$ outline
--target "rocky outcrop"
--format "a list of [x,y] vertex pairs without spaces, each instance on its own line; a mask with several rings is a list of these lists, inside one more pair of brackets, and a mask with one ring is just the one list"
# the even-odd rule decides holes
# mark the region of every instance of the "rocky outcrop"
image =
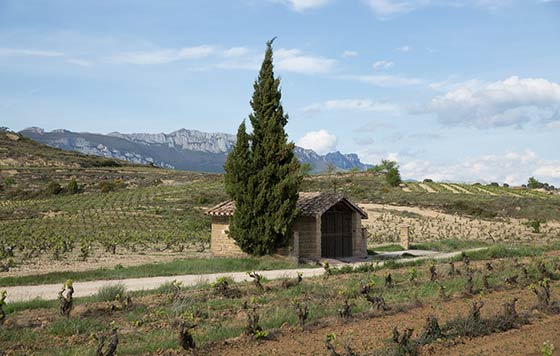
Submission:
[[[39,142],[53,147],[106,157],[125,160],[139,164],[151,164],[166,168],[197,171],[214,172],[222,172],[227,153],[232,149],[236,139],[234,135],[223,133],[208,133],[195,130],[181,129],[167,134],[163,133],[150,134],[146,133],[138,133],[126,134],[114,132],[108,134],[80,133],[73,132],[62,129],[46,132],[40,128],[34,127],[23,130],[19,133]],[[295,153],[300,161],[312,165],[314,173],[325,171],[330,163],[340,170],[348,170],[356,166],[361,170],[370,167],[360,162],[357,154],[343,154],[339,152],[330,153],[325,156],[320,155],[312,150],[295,147]]]

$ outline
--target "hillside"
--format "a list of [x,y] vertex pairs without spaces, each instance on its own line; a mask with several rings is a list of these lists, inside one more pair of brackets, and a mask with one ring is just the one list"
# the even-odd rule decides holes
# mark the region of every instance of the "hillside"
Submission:
[[109,159],[101,157],[63,150],[45,145],[24,136],[20,134],[9,131],[0,131],[0,167],[47,167],[70,168],[106,167],[125,166],[132,166],[129,162],[123,160]]
[[36,198],[48,196],[47,188],[50,182],[55,182],[65,187],[71,179],[77,179],[81,192],[99,192],[102,184],[107,184],[112,188],[119,189],[151,186],[167,182],[188,182],[203,176],[205,174],[161,169],[143,165],[134,164],[127,161],[84,154],[77,152],[64,150],[47,146],[13,132],[7,131],[0,131],[0,198],[9,199]]

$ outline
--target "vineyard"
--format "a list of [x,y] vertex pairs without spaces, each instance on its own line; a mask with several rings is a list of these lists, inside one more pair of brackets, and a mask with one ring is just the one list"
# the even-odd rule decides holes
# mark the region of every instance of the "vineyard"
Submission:
[[[560,260],[556,251],[541,255],[542,250],[499,248],[480,253],[464,254],[461,258],[447,262],[430,261],[409,266],[389,265],[381,269],[368,264],[357,267],[332,268],[326,265],[324,276],[267,281],[257,273],[250,273],[254,283],[235,283],[227,278],[192,288],[186,288],[175,282],[162,285],[158,290],[138,293],[129,292],[117,284],[100,289],[97,296],[86,299],[73,299],[72,281],[66,281],[59,294],[59,302],[38,304],[30,303],[6,303],[2,306],[5,315],[0,326],[0,341],[6,355],[34,354],[39,355],[57,354],[64,355],[99,355],[96,350],[114,350],[103,355],[174,355],[185,354],[276,355],[296,354],[307,355],[390,355],[486,354],[539,355],[541,348],[558,346],[560,341]],[[538,257],[521,257],[536,253]]]
[[210,222],[204,215],[203,207],[210,206],[224,199],[220,179],[206,178],[179,185],[162,185],[129,189],[106,193],[96,193],[61,196],[45,199],[19,200],[8,200],[0,202],[0,230],[2,231],[0,241],[0,259],[7,269],[43,256],[49,259],[84,261],[100,252],[116,255],[125,252],[133,254],[151,251],[170,251],[179,252],[191,250],[205,251],[209,244]]
[[[63,287],[53,301],[35,300],[14,303],[0,291],[0,354],[13,355],[172,355],[176,354],[279,355],[289,354],[316,355],[448,355],[483,354],[539,355],[546,348],[560,347],[560,244],[560,195],[536,190],[480,185],[423,182],[406,183],[397,188],[389,186],[381,174],[349,173],[306,177],[303,191],[341,191],[368,211],[369,218],[363,222],[369,233],[368,246],[373,254],[398,240],[398,226],[409,225],[414,248],[449,251],[479,246],[487,248],[450,261],[387,262],[383,268],[372,264],[336,267],[323,263],[324,276],[267,280],[254,271],[249,274],[255,283],[236,283],[227,278],[186,288],[179,283],[166,283],[156,290],[129,293],[121,284],[104,286],[95,297],[75,298],[73,281],[57,277],[58,272],[137,267],[140,271],[146,263],[154,263],[148,275],[161,275],[157,267],[168,261],[175,264],[175,274],[188,273],[186,264],[203,266],[216,265],[212,271],[231,271],[250,266],[266,269],[294,267],[280,261],[208,259],[209,255],[210,220],[204,215],[206,209],[226,199],[222,176],[127,165],[56,151],[54,157],[65,162],[59,167],[45,155],[18,166],[14,158],[4,157],[0,169],[0,277],[13,278],[10,285],[19,286],[20,277],[35,281],[49,271],[49,280]],[[28,158],[31,146],[15,153]]]
[[[78,194],[40,194],[32,198],[0,199],[0,269],[9,274],[62,269],[70,263],[77,269],[155,262],[147,257],[166,259],[187,256],[206,255],[210,236],[210,223],[203,211],[226,198],[221,176],[138,167],[86,168],[54,172],[52,167],[15,169],[0,171],[4,176],[11,175],[19,186],[34,187],[39,191],[48,184],[45,175],[65,186],[73,177],[82,191]],[[397,241],[399,225],[410,225],[411,237],[418,243],[450,239],[471,241],[548,244],[558,241],[560,236],[560,196],[537,191],[488,186],[441,183],[407,183],[401,187],[389,187],[382,177],[366,173],[348,174],[329,176],[311,176],[304,181],[304,189],[309,191],[337,189],[358,202],[367,210],[370,217],[364,224],[368,229],[370,246]],[[118,182],[111,191],[101,192],[98,182]]]

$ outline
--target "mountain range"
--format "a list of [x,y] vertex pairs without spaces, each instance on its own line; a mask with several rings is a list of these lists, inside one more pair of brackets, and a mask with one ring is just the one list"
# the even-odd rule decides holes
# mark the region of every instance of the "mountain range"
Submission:
[[[223,165],[228,153],[232,148],[236,140],[235,135],[223,133],[210,133],[193,130],[181,129],[167,134],[163,133],[152,134],[148,133],[138,133],[126,134],[115,132],[104,134],[81,132],[74,132],[62,129],[55,130],[48,132],[41,128],[31,127],[18,132],[22,135],[52,147],[105,157],[120,159],[139,164],[152,164],[156,166],[173,169],[208,172],[223,172]],[[319,156],[315,151],[295,146],[295,152],[300,162],[310,163],[314,173],[325,171],[331,163],[339,170],[348,170],[356,167],[361,170],[368,169],[370,165],[362,163],[356,154],[343,154],[338,151]]]

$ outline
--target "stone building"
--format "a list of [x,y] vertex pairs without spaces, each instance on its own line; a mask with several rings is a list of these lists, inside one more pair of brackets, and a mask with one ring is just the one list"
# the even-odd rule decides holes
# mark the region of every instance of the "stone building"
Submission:
[[[311,259],[346,257],[367,257],[367,242],[362,230],[361,219],[367,219],[367,213],[341,194],[331,193],[308,192],[299,194],[297,205],[299,214],[294,223],[292,236],[287,247],[276,252],[280,254],[298,259],[302,258]],[[235,205],[234,201],[226,201],[208,211],[207,215],[211,216],[212,222],[211,251],[214,256],[240,256],[244,255],[233,239],[227,235],[230,220],[234,213]]]

